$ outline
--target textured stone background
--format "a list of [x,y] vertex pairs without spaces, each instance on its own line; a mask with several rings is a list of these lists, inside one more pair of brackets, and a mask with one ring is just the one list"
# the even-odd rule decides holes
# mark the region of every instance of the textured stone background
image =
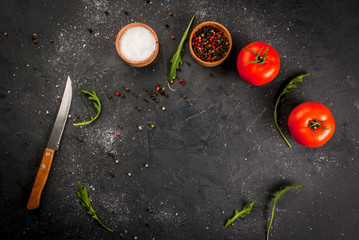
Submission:
[[[359,110],[358,57],[358,1],[184,1],[107,1],[93,0],[71,1],[2,1],[0,5],[0,101],[1,105],[0,130],[0,234],[8,239],[132,239],[135,235],[142,239],[264,239],[275,194],[283,187],[294,184],[305,184],[308,188],[288,191],[278,203],[270,239],[359,239],[359,194],[358,179],[359,132],[357,124]],[[217,21],[226,26],[232,36],[234,45],[230,58],[219,67],[208,68],[197,65],[190,55],[187,41],[180,76],[188,82],[184,87],[175,82],[176,92],[169,92],[169,98],[159,97],[160,103],[142,101],[149,96],[142,88],[154,89],[158,82],[166,84],[170,60],[193,13],[197,15],[191,28],[204,21]],[[296,144],[290,136],[286,122],[290,112],[296,105],[306,101],[318,101],[329,107],[336,121],[336,133],[327,144],[319,148],[307,148]],[[26,204],[60,104],[58,100],[62,95],[68,74],[73,79],[73,99],[70,113],[72,117],[68,122],[38,210],[30,212],[26,209]],[[159,53],[155,61],[147,67],[134,68],[125,64],[115,50],[114,42],[119,29],[131,22],[143,22],[155,30],[161,43]],[[281,56],[281,70],[276,79],[267,85],[259,87],[252,86],[240,79],[235,67],[237,54],[245,45],[255,41],[263,41],[271,44]],[[280,110],[280,125],[293,148],[289,149],[276,130],[273,118],[274,103],[281,89],[294,75],[310,71],[314,75],[305,79],[300,88],[288,95]],[[76,195],[77,180],[87,187],[95,210],[100,218],[114,233],[107,232],[84,211]],[[100,118],[90,125],[76,127],[71,124],[88,118],[96,112],[85,96],[80,93],[82,89],[95,90],[101,99],[103,108]],[[249,201],[257,201],[251,213],[225,230],[223,224],[238,209]],[[115,97],[115,90],[126,93],[126,99]],[[33,44],[31,35],[37,33],[38,45]],[[147,127],[148,122],[156,125],[154,129]],[[124,92],[123,87],[130,87],[130,93]],[[141,96],[135,100],[132,93],[137,93]],[[143,125],[144,129],[138,132],[137,125]],[[114,153],[114,159],[108,156],[109,151]],[[185,94],[189,97],[183,100],[180,94]],[[136,106],[143,108],[140,112],[135,111]],[[118,129],[118,124],[123,124],[123,130]],[[107,98],[108,93],[114,95],[112,99]],[[73,118],[77,113],[81,119]]]

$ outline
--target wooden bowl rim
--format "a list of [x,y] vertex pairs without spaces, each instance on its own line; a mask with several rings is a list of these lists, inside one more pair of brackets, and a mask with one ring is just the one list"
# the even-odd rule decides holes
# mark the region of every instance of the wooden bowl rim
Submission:
[[[149,26],[145,24],[136,22],[137,23],[132,23],[128,24],[121,29],[117,35],[115,43],[115,45],[117,52],[122,59],[127,63],[132,66],[137,67],[142,67],[147,65],[151,63],[156,57],[158,53],[159,49],[159,43],[157,35],[155,31]],[[123,56],[120,50],[119,42],[121,38],[125,31],[129,29],[129,28],[136,27],[136,26],[140,26],[145,28],[149,30],[153,35],[155,37],[156,45],[155,49],[151,55],[146,59],[141,61],[134,61],[130,60]]]
[[[191,54],[194,59],[200,64],[207,67],[213,67],[217,66],[223,62],[229,55],[232,48],[232,39],[230,34],[228,30],[221,24],[217,22],[211,21],[208,21],[201,23],[194,28],[190,35],[189,45]],[[194,33],[198,31],[199,29],[203,27],[204,26],[211,26],[215,27],[224,33],[227,38],[228,38],[230,46],[229,45],[229,49],[226,55],[221,59],[217,61],[213,62],[206,62],[197,57],[193,50],[192,45],[192,40]]]

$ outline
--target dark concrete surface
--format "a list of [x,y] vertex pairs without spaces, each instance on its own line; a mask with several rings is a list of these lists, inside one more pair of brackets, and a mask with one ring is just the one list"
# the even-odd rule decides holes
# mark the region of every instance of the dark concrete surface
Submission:
[[[271,239],[359,239],[359,166],[358,162],[359,144],[358,116],[359,112],[358,51],[359,26],[358,21],[358,1],[202,1],[108,1],[92,0],[70,1],[0,1],[0,160],[0,234],[7,239],[132,239],[135,235],[140,239],[264,239],[274,197],[282,187],[302,183],[308,188],[289,191],[279,200],[271,232]],[[197,15],[191,28],[204,21],[217,21],[227,27],[232,36],[234,45],[230,57],[220,66],[213,68],[202,67],[192,60],[186,41],[182,69],[178,76],[188,81],[185,86],[175,83],[176,92],[169,92],[169,98],[159,97],[160,103],[142,101],[147,95],[142,88],[154,89],[158,82],[166,84],[170,60],[193,13]],[[307,148],[297,144],[290,136],[286,122],[290,112],[298,103],[317,100],[330,108],[336,121],[336,132],[328,143],[318,148]],[[67,75],[73,79],[73,99],[68,122],[38,209],[30,212],[25,207],[59,107]],[[159,54],[153,63],[144,68],[133,68],[122,61],[115,50],[114,41],[119,29],[131,22],[144,22],[156,31],[161,44]],[[255,41],[263,41],[271,44],[281,56],[281,69],[276,79],[267,85],[254,87],[241,80],[236,70],[236,56],[244,46]],[[289,149],[276,130],[273,118],[274,103],[282,86],[292,77],[303,72],[313,73],[296,91],[286,96],[286,101],[280,109],[280,125],[293,148]],[[85,212],[76,195],[76,181],[88,188],[94,209],[105,225],[114,229],[114,233],[107,232]],[[77,128],[71,124],[88,118],[96,112],[86,97],[80,93],[82,89],[96,91],[101,99],[103,110],[100,117],[92,124]],[[223,225],[236,208],[241,209],[245,202],[257,201],[251,213],[224,230]],[[124,100],[115,96],[124,86],[131,89]],[[37,34],[38,44],[34,44],[31,38],[33,33]],[[154,129],[147,127],[148,122],[156,125]],[[132,93],[137,93],[141,96],[135,100]],[[185,94],[189,97],[183,100],[180,94]],[[143,108],[140,112],[135,111],[136,106]],[[145,126],[138,132],[137,125]],[[107,98],[108,93],[114,95],[112,99]],[[107,156],[110,151],[115,157]],[[147,213],[149,207],[154,213]]]

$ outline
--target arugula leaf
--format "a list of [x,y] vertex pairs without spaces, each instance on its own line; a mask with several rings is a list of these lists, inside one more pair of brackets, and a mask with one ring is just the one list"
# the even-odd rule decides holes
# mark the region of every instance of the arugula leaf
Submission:
[[293,185],[295,186],[291,186],[287,187],[278,194],[275,198],[275,199],[272,210],[271,218],[267,232],[267,237],[266,239],[268,240],[269,238],[269,234],[271,225],[273,220],[275,207],[278,200],[284,193],[291,189],[295,189],[301,187],[307,187],[304,185]]
[[244,214],[249,214],[251,210],[253,205],[256,202],[253,202],[249,203],[244,206],[241,211],[238,211],[236,208],[234,214],[232,218],[228,219],[224,227],[226,228],[228,226],[234,222],[238,217],[242,217],[242,218],[246,215]]
[[86,188],[83,188],[80,182],[77,182],[77,184],[78,190],[77,195],[80,199],[83,206],[84,207],[88,210],[87,213],[89,214],[95,219],[107,230],[111,232],[113,232],[114,231],[108,228],[100,221],[91,205],[91,200],[88,196],[88,194]]
[[175,90],[170,87],[171,86],[169,85],[173,83],[173,79],[175,79],[177,69],[179,69],[179,65],[183,63],[181,58],[181,54],[184,53],[184,49],[183,47],[184,43],[187,38],[189,30],[195,17],[195,15],[194,14],[186,30],[183,35],[181,40],[178,46],[176,53],[175,53],[170,61],[171,68],[170,69],[170,73],[168,79],[168,86],[170,90],[175,91]]
[[95,107],[97,111],[97,115],[95,117],[91,116],[91,120],[86,122],[87,121],[80,122],[82,123],[76,123],[72,125],[76,126],[85,125],[91,123],[97,119],[100,114],[101,110],[101,107],[100,100],[96,94],[95,91],[90,92],[85,90],[82,90],[81,92],[90,96],[88,99],[93,101],[94,107]]
[[294,89],[300,87],[297,85],[293,83],[298,82],[302,82],[304,77],[306,76],[313,75],[310,73],[306,74],[303,74],[296,77],[291,80],[287,85],[282,92],[278,97],[275,105],[274,114],[274,118],[276,126],[280,134],[290,148],[291,148],[291,146],[283,134],[279,126],[277,120],[278,122],[277,108],[280,102],[282,102],[283,104],[284,99],[283,95],[284,95],[293,91]]

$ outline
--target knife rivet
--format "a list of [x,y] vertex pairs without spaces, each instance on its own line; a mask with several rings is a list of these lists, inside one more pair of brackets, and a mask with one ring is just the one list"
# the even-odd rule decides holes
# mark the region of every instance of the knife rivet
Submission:
[[42,168],[46,168],[46,165],[44,164],[42,164]]
[[50,156],[50,153],[48,152],[46,152],[46,156]]

